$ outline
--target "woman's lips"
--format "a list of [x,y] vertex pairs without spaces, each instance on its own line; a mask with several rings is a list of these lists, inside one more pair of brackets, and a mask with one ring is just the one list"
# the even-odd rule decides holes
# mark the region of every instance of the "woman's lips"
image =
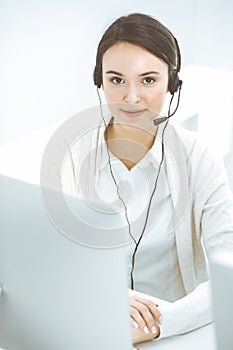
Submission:
[[145,109],[135,109],[129,110],[121,109],[121,110],[127,117],[131,118],[135,118],[140,116],[147,110]]

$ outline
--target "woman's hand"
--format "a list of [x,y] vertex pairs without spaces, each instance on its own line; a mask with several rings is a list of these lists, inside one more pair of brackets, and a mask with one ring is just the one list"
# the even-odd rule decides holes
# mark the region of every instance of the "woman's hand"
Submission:
[[154,339],[155,338],[159,336],[159,330],[158,326],[156,326],[158,329],[158,334],[149,332],[148,334],[147,334],[139,328],[135,328],[135,327],[132,323],[131,328],[132,340],[133,344],[137,344],[143,342],[149,341]]
[[161,321],[162,315],[158,309],[158,305],[153,302],[153,301],[139,297],[135,295],[129,298],[130,308],[130,314],[132,322],[132,327],[133,344],[153,339],[159,336],[160,332],[159,325],[158,325]]

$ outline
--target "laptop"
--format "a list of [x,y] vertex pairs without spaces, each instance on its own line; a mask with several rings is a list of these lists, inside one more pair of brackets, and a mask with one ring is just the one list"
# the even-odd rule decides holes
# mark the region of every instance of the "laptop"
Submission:
[[210,261],[210,271],[212,290],[213,309],[215,321],[215,329],[217,348],[219,350],[233,350],[233,338],[232,334],[233,316],[233,249],[230,250],[223,250],[212,257]]
[[132,349],[129,314],[126,266],[122,250],[117,248],[103,249],[99,247],[90,247],[77,241],[62,233],[51,221],[43,205],[40,187],[13,179],[8,177],[0,176],[0,217],[0,284],[2,288],[0,299],[0,348],[12,350],[102,350]]

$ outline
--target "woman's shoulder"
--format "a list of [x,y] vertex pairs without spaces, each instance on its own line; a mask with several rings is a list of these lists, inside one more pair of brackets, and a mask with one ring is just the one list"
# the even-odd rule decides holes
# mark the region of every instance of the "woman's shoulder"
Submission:
[[183,141],[184,143],[188,145],[197,142],[198,138],[198,133],[195,131],[190,130],[185,128],[178,124],[175,124],[169,123],[168,127],[170,130],[170,132],[174,134],[174,137],[176,137]]
[[215,147],[215,146],[207,141],[202,137],[198,131],[195,131],[187,129],[177,124],[174,124],[170,123],[169,126],[169,132],[175,139],[183,144],[184,148],[188,151],[192,151],[196,150],[198,152],[204,152],[211,148]]
[[[205,176],[208,171],[213,172],[213,170],[220,173],[225,172],[223,157],[216,144],[212,143],[207,140],[202,136],[198,132],[185,129],[178,125],[170,124],[169,128],[171,133],[176,140],[176,144],[178,149],[177,153],[179,157],[182,151],[184,153],[190,164],[200,171],[203,169]],[[182,147],[179,147],[179,144],[182,144]],[[179,150],[181,148],[181,152]]]

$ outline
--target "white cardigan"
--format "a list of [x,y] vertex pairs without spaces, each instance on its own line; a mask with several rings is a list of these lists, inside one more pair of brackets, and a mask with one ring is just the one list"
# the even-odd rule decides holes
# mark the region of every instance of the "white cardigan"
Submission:
[[[199,327],[212,321],[211,299],[206,256],[209,257],[218,249],[233,247],[233,203],[232,194],[228,187],[223,163],[212,147],[204,145],[197,137],[196,133],[185,130],[168,123],[165,133],[165,159],[169,183],[174,209],[175,236],[179,263],[184,286],[186,292],[186,296],[174,302],[169,310],[163,314],[164,321],[161,325],[160,338],[183,333]],[[85,156],[89,156],[87,178],[85,191],[91,195],[91,183],[93,183],[100,158],[101,147],[95,152],[90,153],[91,149],[96,151],[101,133],[94,131],[81,143],[75,144],[70,148],[62,169],[61,178],[57,181],[61,181],[65,191],[78,194],[79,190],[79,166]]]

